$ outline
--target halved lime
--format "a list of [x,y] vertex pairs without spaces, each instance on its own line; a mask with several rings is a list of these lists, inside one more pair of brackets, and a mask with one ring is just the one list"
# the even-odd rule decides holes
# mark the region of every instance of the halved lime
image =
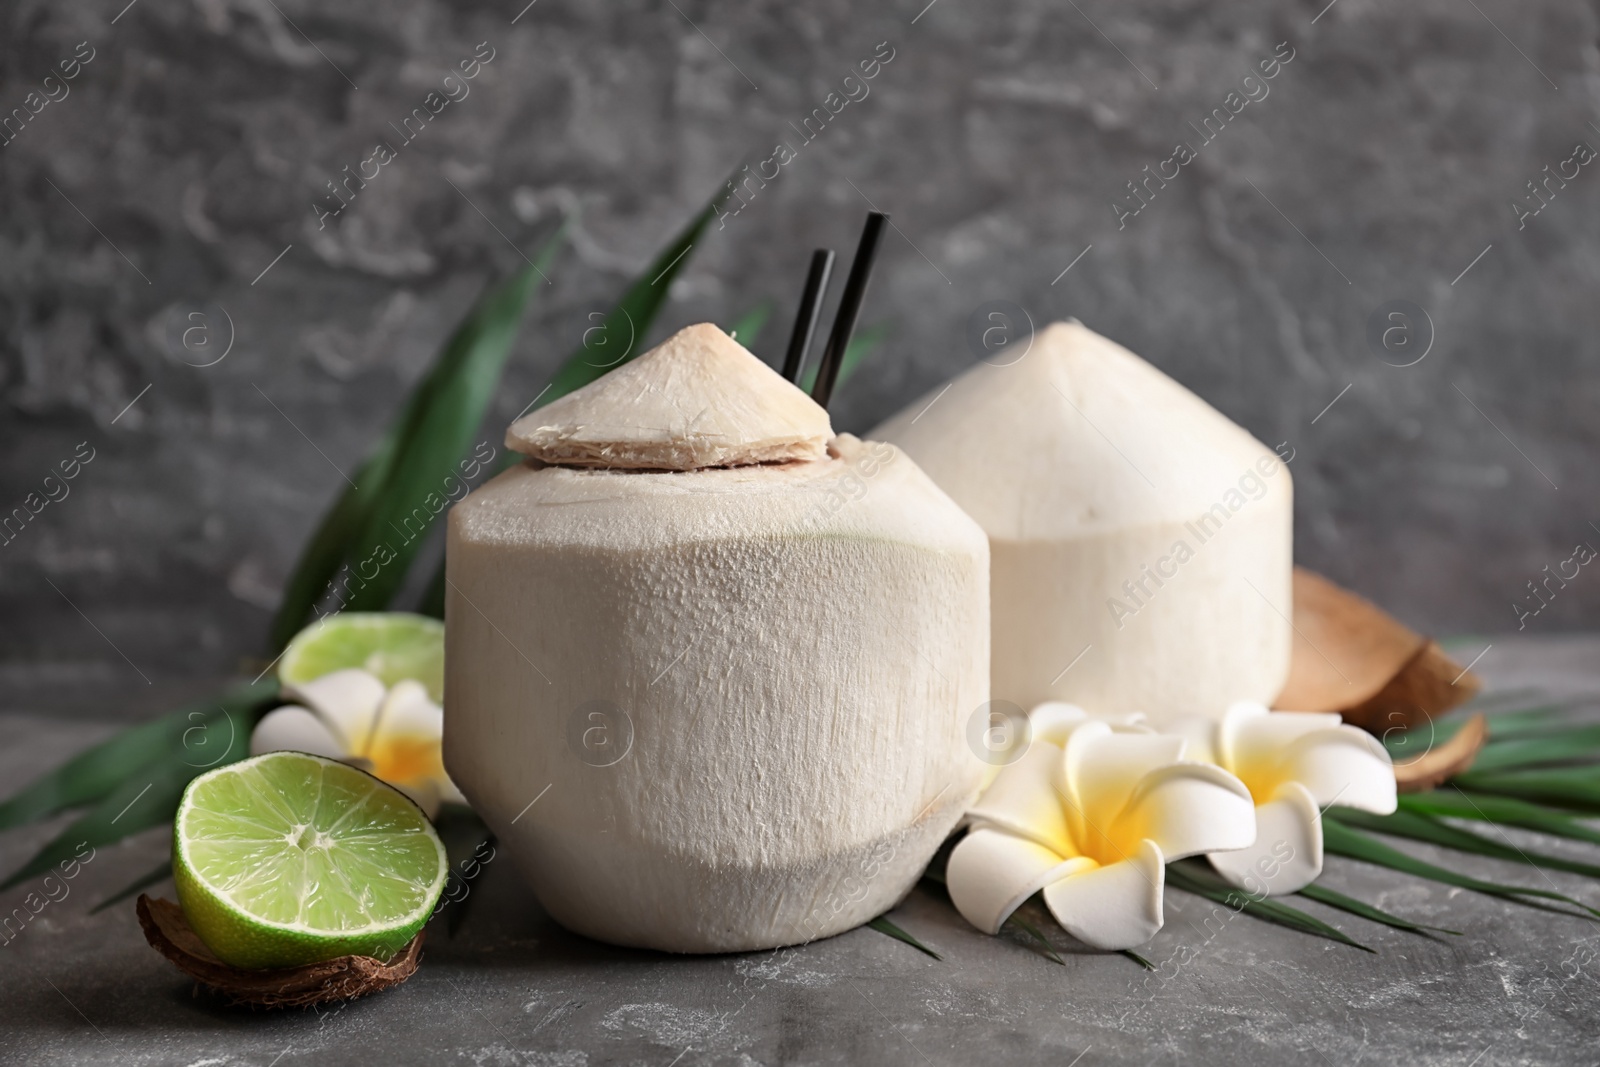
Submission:
[[407,944],[427,920],[445,885],[448,867],[444,846],[421,809],[402,793],[361,770],[322,757],[293,752],[273,752],[215,769],[194,779],[186,789],[174,822],[173,869],[180,903],[191,927],[221,960],[241,968],[296,966],[355,953],[387,960]]
[[291,640],[279,662],[278,677],[284,685],[308,682],[342,669],[361,668],[376,676],[388,687],[404,679],[415,679],[426,687],[433,702],[442,703],[444,647],[444,623],[429,617],[407,613],[351,613],[335,614],[305,628]]

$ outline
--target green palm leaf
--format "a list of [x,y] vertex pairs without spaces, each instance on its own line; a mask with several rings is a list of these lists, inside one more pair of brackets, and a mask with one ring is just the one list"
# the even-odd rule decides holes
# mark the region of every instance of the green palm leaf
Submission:
[[1600,725],[1587,725],[1545,732],[1533,736],[1525,735],[1510,739],[1498,739],[1491,733],[1492,740],[1477,756],[1472,765],[1472,771],[1485,772],[1527,768],[1537,766],[1592,761],[1600,757]]
[[1326,851],[1417,876],[1536,907],[1539,900],[1550,900],[1580,908],[1589,916],[1600,917],[1600,912],[1569,896],[1553,891],[1495,883],[1466,876],[1412,857],[1334,819],[1323,819],[1324,846]]
[[271,631],[274,651],[281,649],[303,625],[343,565],[357,574],[341,607],[350,610],[380,610],[389,606],[427,532],[442,511],[457,464],[469,448],[498,381],[536,278],[551,266],[565,239],[565,224],[543,246],[531,264],[488,292],[476,303],[407,400],[354,480],[322,521],[291,576]]
[[580,348],[559,370],[542,396],[542,403],[548,403],[598,379],[611,369],[646,351],[645,339],[675,279],[686,266],[707,225],[714,218],[725,193],[719,192],[633,282],[617,304],[598,325],[586,331]]
[[1356,941],[1338,929],[1300,910],[1276,900],[1259,898],[1246,894],[1225,881],[1208,866],[1197,860],[1183,860],[1167,865],[1166,876],[1169,885],[1206,898],[1259,919],[1312,935],[1326,938],[1370,953],[1374,950]]
[[29,784],[0,805],[0,830],[33,822],[58,812],[104,799],[135,770],[159,761],[185,758],[203,764],[219,752],[204,752],[204,745],[220,743],[208,733],[214,714],[233,715],[234,729],[242,730],[247,738],[255,717],[251,713],[277,694],[277,680],[271,678],[231,689],[216,700],[194,703],[150,722],[131,727],[94,746]]
[[1348,826],[1427,842],[1463,852],[1539,867],[1548,867],[1600,879],[1600,866],[1580,862],[1535,851],[1523,850],[1505,841],[1496,841],[1469,830],[1448,824],[1428,815],[1412,811],[1401,811],[1385,816],[1343,808],[1333,808],[1324,813],[1325,819],[1332,818]]
[[943,957],[884,916],[880,916],[865,924],[868,927],[908,944],[936,960],[942,961]]
[[[839,369],[837,384],[841,385],[848,380],[869,355],[873,353],[888,336],[890,329],[888,325],[879,323],[859,330],[847,347]],[[821,362],[813,361],[812,365],[801,374],[800,388],[809,395],[814,385]]]
[[274,654],[279,653],[302,627],[334,578],[391,473],[398,446],[402,418],[388,428],[357,472],[353,486],[344,490],[323,518],[302,551],[294,569],[285,584],[284,592],[270,630],[270,642]]
[[209,769],[242,759],[248,752],[250,733],[257,715],[218,707],[188,727],[214,739],[212,751],[187,751],[180,745],[157,756],[138,768],[130,768],[118,783],[86,812],[0,884],[1,891],[76,856],[81,859],[80,848],[94,849],[171,820],[176,811],[184,789],[192,779]]
[[[541,249],[534,262],[485,295],[447,343],[432,371],[421,381],[413,395],[420,400],[403,424],[391,471],[345,561],[362,579],[351,583],[341,608],[354,611],[389,608],[429,530],[449,506],[451,489],[461,485],[459,463],[469,453],[495,391],[538,275],[551,266],[565,239],[564,226]],[[372,578],[364,572],[376,561]]]
[[737,320],[728,330],[731,336],[747,349],[753,350],[755,342],[770,318],[774,306],[771,301],[763,301]]
[[1560,837],[1600,844],[1600,832],[1585,825],[1571,814],[1515,798],[1481,793],[1470,793],[1454,786],[1420,793],[1400,794],[1399,809],[1427,814],[1475,820],[1492,824],[1516,826]]
[[1054,950],[1045,934],[1037,927],[1022,916],[1019,909],[1006,919],[1004,925],[1013,925],[1029,936],[1041,946],[1042,953],[1056,963],[1064,966],[1066,961]]
[[1479,771],[1475,768],[1453,778],[1452,782],[1465,790],[1507,796],[1589,812],[1600,812],[1600,776],[1591,769],[1536,769],[1497,771]]
[[[527,410],[532,411],[602,377],[608,371],[645,352],[643,339],[651,328],[674,279],[686,268],[695,246],[717,210],[725,194],[719,193],[653,260],[634,280],[602,322],[586,331],[581,342]],[[441,558],[435,568],[418,609],[420,613],[443,619],[446,581],[445,563]],[[506,469],[518,458],[514,455],[504,455],[497,465],[497,471]]]
[[[1504,713],[1484,713],[1490,746],[1528,739],[1547,738],[1572,729],[1571,725],[1558,717],[1575,703],[1551,704]],[[1387,731],[1381,740],[1396,761],[1412,758],[1450,740],[1479,709],[1470,706],[1459,710],[1446,719],[1423,723],[1408,730]]]
[[1460,932],[1443,928],[1419,924],[1392,914],[1333,890],[1314,883],[1300,890],[1299,895],[1326,905],[1390,927],[1425,935],[1435,931],[1460,936]]

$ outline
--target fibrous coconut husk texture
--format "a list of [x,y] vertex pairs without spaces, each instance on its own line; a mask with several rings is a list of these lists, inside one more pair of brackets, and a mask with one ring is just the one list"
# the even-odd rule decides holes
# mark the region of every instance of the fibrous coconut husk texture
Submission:
[[137,915],[148,943],[186,974],[222,996],[231,1004],[267,1008],[305,1007],[328,1002],[346,1000],[378,992],[407,980],[415,971],[420,960],[425,931],[421,931],[395,958],[386,963],[368,956],[350,955],[299,967],[250,970],[237,968],[218,960],[189,925],[178,903],[141,894],[137,902]]
[[1434,641],[1413,631],[1369,601],[1304,568],[1295,567],[1293,579],[1293,616],[1295,635],[1289,677],[1273,706],[1285,710],[1338,712],[1345,720],[1379,736],[1393,729],[1410,729],[1427,723],[1473,697],[1482,686],[1476,676],[1453,661]]

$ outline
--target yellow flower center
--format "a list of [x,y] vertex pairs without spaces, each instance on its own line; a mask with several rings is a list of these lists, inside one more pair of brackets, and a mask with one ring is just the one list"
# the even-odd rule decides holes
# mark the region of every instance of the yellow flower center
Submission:
[[373,740],[365,757],[373,774],[384,781],[400,784],[410,784],[428,780],[442,780],[444,776],[441,749],[437,739],[415,734],[385,733]]

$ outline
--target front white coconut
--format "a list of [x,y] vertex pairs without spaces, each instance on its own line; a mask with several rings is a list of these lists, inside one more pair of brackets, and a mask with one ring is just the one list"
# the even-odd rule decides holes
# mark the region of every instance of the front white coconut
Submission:
[[[969,718],[988,698],[988,555],[983,532],[897,449],[842,436],[820,460],[661,472],[526,465],[505,472],[455,508],[449,524],[445,759],[451,775],[505,846],[546,910],[569,929],[613,943],[683,952],[735,951],[774,947],[841,932],[880,914],[903,896],[973,798],[983,767],[964,739]],[[674,408],[694,414],[694,397],[677,396]]]
[[1020,361],[1004,366],[979,365],[874,430],[872,435],[898,444],[984,528],[992,544],[993,694],[1028,708],[1048,699],[1067,700],[1098,714],[1146,713],[1157,721],[1187,715],[1219,716],[1237,700],[1270,703],[1285,682],[1291,645],[1292,489],[1287,465],[1278,456],[1186,389],[1135,355],[1074,321],[1049,326]]

